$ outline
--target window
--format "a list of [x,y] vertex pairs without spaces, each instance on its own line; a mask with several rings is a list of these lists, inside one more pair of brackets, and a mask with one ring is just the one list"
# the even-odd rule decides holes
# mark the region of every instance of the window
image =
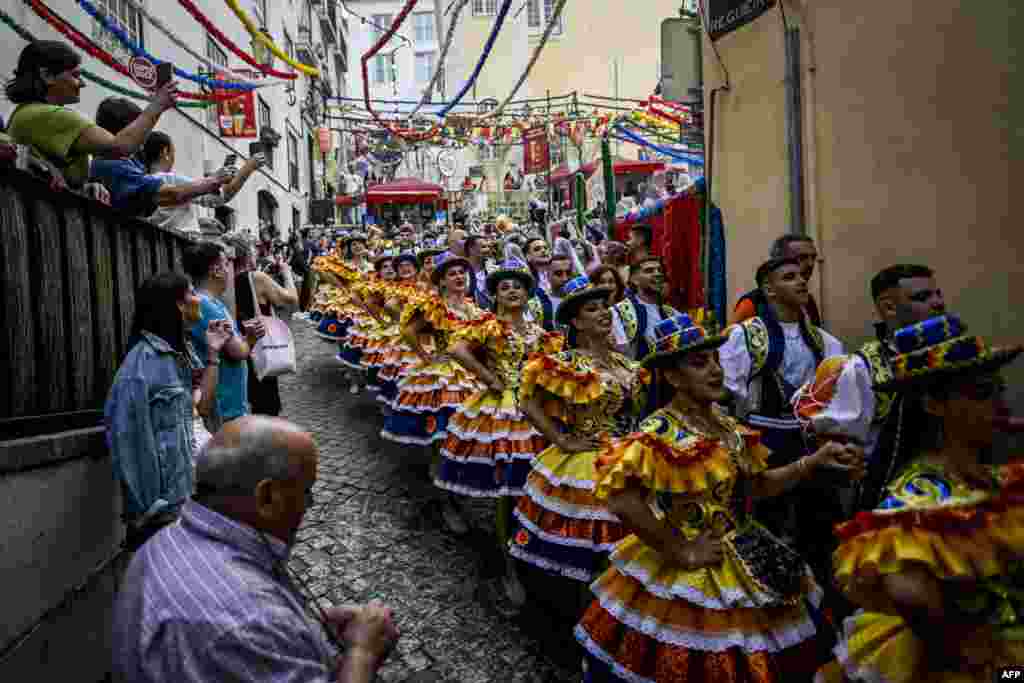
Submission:
[[308,162],[309,197],[315,200],[321,198],[322,192],[322,184],[318,182],[317,173],[319,152],[318,145],[311,134],[307,139]]
[[268,0],[256,0],[255,4],[256,14],[260,22],[260,26],[263,28],[269,27]]
[[[124,31],[137,46],[144,47],[143,22],[140,12],[132,7],[126,0],[95,0],[94,5],[105,17]],[[122,46],[116,38],[101,27],[98,22],[94,22],[94,37],[117,56],[129,56],[128,50]]]
[[[273,128],[272,123],[270,107],[262,97],[257,97],[258,120],[260,129]],[[262,150],[266,161],[266,167],[273,172],[274,166],[274,149],[268,146],[264,146]]]
[[373,82],[377,84],[385,84],[394,81],[394,70],[392,64],[393,56],[384,56],[378,55],[373,58]]
[[287,154],[288,160],[289,182],[290,189],[295,190],[299,190],[298,141],[296,136],[290,129],[287,134]]
[[[228,57],[226,53],[211,36],[207,35],[206,48],[206,57],[212,63],[227,69],[228,61]],[[207,126],[219,132],[219,124],[218,107],[212,106],[206,109]]]
[[[539,32],[546,28],[547,24],[554,12],[555,6],[555,0],[528,0],[528,26],[535,31]],[[564,12],[552,30],[552,35],[561,35],[563,31]]]
[[433,13],[423,12],[414,14],[414,31],[415,41],[419,43],[427,43],[436,41],[434,31],[435,25]]
[[429,83],[433,75],[435,68],[435,54],[431,52],[429,53],[418,53],[415,57],[415,75],[417,83]]
[[473,14],[476,16],[486,16],[495,15],[497,11],[498,0],[473,0]]

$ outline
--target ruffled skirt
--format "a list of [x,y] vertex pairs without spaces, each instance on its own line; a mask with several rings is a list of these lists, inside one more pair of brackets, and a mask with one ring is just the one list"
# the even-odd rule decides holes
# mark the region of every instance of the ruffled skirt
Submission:
[[804,593],[792,605],[762,591],[728,551],[720,566],[689,571],[665,565],[659,554],[631,535],[618,545],[612,556],[612,567],[590,586],[596,598],[574,631],[577,639],[585,649],[591,670],[603,672],[609,680],[636,683],[692,683],[696,682],[795,683],[812,681],[815,671],[828,658],[828,638],[819,636],[809,605],[818,606],[822,593],[807,568],[802,581]]
[[524,489],[526,494],[520,499],[514,513],[520,527],[509,542],[509,551],[511,555],[537,567],[581,581],[591,582],[601,569],[608,552],[627,535],[618,519],[593,494],[597,451],[565,455],[559,448],[551,446],[534,461]]
[[382,437],[399,443],[424,446],[446,439],[448,421],[457,409],[479,389],[479,383],[459,363],[449,360],[423,367],[411,367],[398,383],[396,396],[391,403],[392,413],[386,417]]
[[442,460],[435,484],[439,487],[452,492],[475,497],[521,496],[530,467],[530,461],[546,447],[546,441],[519,411],[513,389],[507,389],[500,394],[489,390],[476,393],[459,407],[448,423],[448,434],[441,449]]

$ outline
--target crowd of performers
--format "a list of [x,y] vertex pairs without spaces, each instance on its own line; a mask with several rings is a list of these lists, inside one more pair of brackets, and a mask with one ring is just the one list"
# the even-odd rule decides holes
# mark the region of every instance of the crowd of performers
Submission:
[[460,501],[468,496],[495,500],[498,537],[507,560],[503,585],[509,601],[522,605],[528,598],[515,569],[523,561],[578,587],[565,593],[580,598],[576,638],[583,648],[585,680],[641,682],[988,682],[998,667],[1024,663],[1024,563],[1024,467],[1015,461],[996,466],[987,460],[997,430],[1017,424],[1004,409],[1001,370],[1022,348],[994,348],[947,312],[932,270],[920,265],[896,265],[876,275],[869,285],[880,317],[877,339],[853,353],[811,321],[807,280],[814,261],[783,255],[760,266],[743,318],[719,333],[660,303],[660,264],[649,256],[632,263],[629,291],[615,291],[616,278],[558,273],[543,237],[526,240],[524,259],[468,251],[462,234],[442,248],[397,252],[353,232],[314,264],[321,278],[311,315],[322,337],[336,343],[354,392],[374,390],[385,411],[383,438],[434,449],[430,478],[444,494],[444,523],[456,535],[468,530]]

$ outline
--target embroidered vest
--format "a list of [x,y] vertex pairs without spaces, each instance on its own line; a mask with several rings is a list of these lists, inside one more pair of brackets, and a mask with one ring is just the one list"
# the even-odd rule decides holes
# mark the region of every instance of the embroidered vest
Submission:
[[[641,331],[646,331],[648,326],[648,312],[646,307],[639,302],[639,298],[631,290],[625,295],[628,297],[614,306],[622,323],[627,339],[630,344],[637,342],[636,360],[642,361],[651,351],[649,340]],[[659,304],[659,311],[662,319],[671,317],[679,313],[669,306]]]
[[[746,346],[751,359],[751,369],[747,386],[757,378],[763,376],[758,413],[767,417],[788,419],[793,417],[790,400],[798,387],[790,387],[778,372],[784,358],[786,342],[781,326],[770,318],[753,317],[739,324],[744,333]],[[825,346],[821,330],[802,319],[800,326],[803,338],[810,348],[818,365],[823,360]]]
[[[858,353],[869,369],[873,386],[877,386],[892,379],[893,373],[889,358],[889,353],[881,341],[876,340],[864,344]],[[896,394],[892,392],[885,392],[875,389],[876,406],[873,422],[877,424],[885,422],[891,413]]]
[[534,291],[533,295],[528,302],[528,306],[536,322],[542,325],[546,331],[555,331],[553,305],[547,293],[542,289],[538,287]]

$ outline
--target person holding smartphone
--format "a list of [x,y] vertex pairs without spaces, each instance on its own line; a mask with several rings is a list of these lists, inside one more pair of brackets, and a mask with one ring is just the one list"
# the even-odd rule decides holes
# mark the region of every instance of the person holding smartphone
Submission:
[[159,180],[162,187],[173,193],[166,202],[160,198],[158,207],[147,220],[161,227],[185,231],[199,231],[197,206],[215,208],[232,200],[256,170],[263,166],[265,157],[261,154],[254,155],[236,171],[231,167],[237,155],[229,154],[221,171],[208,178],[196,179],[174,173],[175,147],[169,135],[160,131],[153,131],[148,137],[143,147],[141,155],[149,177]]

